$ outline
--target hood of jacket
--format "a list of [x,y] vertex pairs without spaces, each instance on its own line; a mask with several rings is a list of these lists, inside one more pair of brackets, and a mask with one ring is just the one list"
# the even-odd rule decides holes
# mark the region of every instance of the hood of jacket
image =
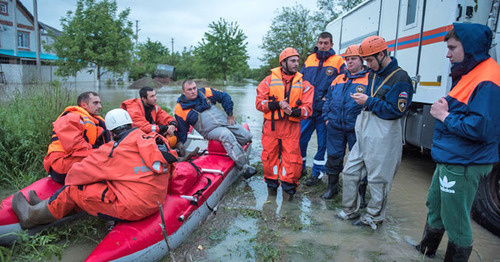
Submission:
[[488,53],[492,42],[492,32],[488,26],[470,23],[467,24],[463,23],[454,23],[453,26],[458,37],[464,49],[464,61],[452,65],[451,74],[453,78],[466,74],[481,62],[491,57]]

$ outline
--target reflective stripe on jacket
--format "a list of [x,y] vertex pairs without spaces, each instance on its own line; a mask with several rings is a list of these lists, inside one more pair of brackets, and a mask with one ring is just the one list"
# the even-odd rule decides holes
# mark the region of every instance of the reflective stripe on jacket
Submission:
[[[271,81],[269,86],[269,90],[268,101],[274,102],[276,101],[278,102],[286,99],[291,108],[299,106],[303,102],[301,101],[303,92],[302,87],[302,74],[296,73],[291,83],[291,85],[288,89],[289,94],[285,96],[286,89],[283,83],[281,72],[281,68],[279,67],[271,70]],[[277,110],[264,113],[264,118],[270,120],[274,117],[274,120],[278,120],[284,118],[285,114],[282,109]],[[289,120],[295,122],[300,122],[300,117],[294,117],[288,116]],[[310,114],[306,108],[305,112],[305,116],[309,116]]]

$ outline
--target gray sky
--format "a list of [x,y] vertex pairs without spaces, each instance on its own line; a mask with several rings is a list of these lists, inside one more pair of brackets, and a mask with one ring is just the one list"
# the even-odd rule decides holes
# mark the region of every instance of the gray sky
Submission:
[[[247,37],[248,44],[247,49],[250,58],[248,62],[252,69],[261,65],[259,58],[263,55],[259,47],[263,37],[270,27],[272,19],[283,6],[292,6],[298,3],[313,11],[317,10],[315,0],[248,0],[244,1],[232,0],[190,0],[186,1],[160,0],[117,0],[119,12],[130,6],[131,12],[128,18],[134,22],[135,31],[135,20],[139,20],[139,42],[144,42],[148,36],[153,41],[159,41],[171,50],[171,39],[174,38],[174,51],[182,51],[183,47],[196,46],[203,36],[204,32],[208,31],[208,25],[213,21],[217,21],[221,17],[230,22],[236,21]],[[40,21],[61,30],[60,18],[66,15],[68,10],[75,10],[77,0],[38,0],[38,16]],[[20,0],[31,12],[33,9],[33,0]]]

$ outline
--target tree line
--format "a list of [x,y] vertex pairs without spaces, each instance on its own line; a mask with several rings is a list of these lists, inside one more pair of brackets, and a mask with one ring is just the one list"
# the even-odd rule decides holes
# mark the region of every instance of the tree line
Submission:
[[236,21],[228,21],[222,18],[209,24],[208,30],[197,44],[184,49],[180,52],[173,52],[158,41],[153,41],[149,38],[144,42],[134,45],[137,36],[133,34],[132,23],[128,18],[131,9],[118,12],[116,0],[77,0],[76,11],[70,11],[61,19],[62,31],[61,36],[53,36],[56,42],[48,47],[55,51],[59,59],[55,62],[59,67],[57,74],[64,77],[73,76],[78,72],[90,68],[96,68],[98,80],[107,71],[119,74],[129,70],[130,77],[136,80],[145,76],[154,76],[157,64],[167,64],[175,67],[175,75],[176,79],[199,78],[239,81],[245,78],[261,79],[268,75],[271,68],[278,66],[278,55],[285,47],[292,46],[301,54],[301,63],[313,51],[317,36],[327,25],[341,14],[355,7],[363,0],[317,0],[318,12],[313,12],[300,5],[281,8],[273,18],[271,26],[263,38],[260,47],[265,53],[259,59],[263,62],[259,68],[250,69],[248,65],[247,37]]

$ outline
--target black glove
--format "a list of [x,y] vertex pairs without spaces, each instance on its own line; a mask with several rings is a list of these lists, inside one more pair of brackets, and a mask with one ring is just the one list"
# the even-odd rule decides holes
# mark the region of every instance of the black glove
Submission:
[[300,117],[301,115],[301,109],[297,107],[293,107],[295,108],[292,108],[292,114],[291,112],[290,116],[295,117]]
[[168,130],[168,126],[166,125],[158,125],[160,130],[159,129],[159,134],[160,134],[164,135],[167,131]]
[[272,111],[280,109],[280,107],[279,102],[275,102],[277,101],[273,102],[268,102],[268,108]]

